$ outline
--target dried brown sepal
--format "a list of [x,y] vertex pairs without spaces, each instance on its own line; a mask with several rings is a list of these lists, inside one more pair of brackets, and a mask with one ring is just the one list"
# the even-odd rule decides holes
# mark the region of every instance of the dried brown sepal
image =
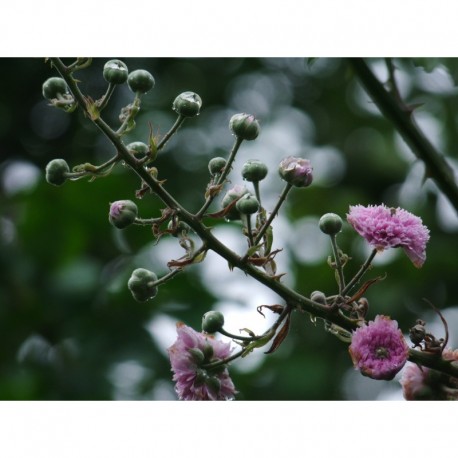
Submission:
[[267,256],[261,257],[260,256],[256,256],[248,257],[248,262],[256,266],[261,266],[261,267],[270,262],[273,261],[274,257],[280,252],[284,250],[282,249],[278,249],[273,251]]
[[385,275],[376,277],[375,279],[370,280],[366,281],[363,285],[356,293],[354,293],[356,294],[346,301],[346,304],[351,304],[351,303],[359,300],[364,294],[370,286],[380,281],[384,280],[387,276],[385,273]]
[[263,312],[262,311],[263,308],[267,308],[273,312],[273,313],[280,314],[283,312],[284,308],[284,306],[283,305],[275,304],[273,305],[261,305],[257,307],[257,311],[265,318],[265,316]]
[[[209,184],[207,187],[205,194],[205,199],[213,198],[219,194],[224,186],[224,183],[219,185]],[[211,215],[206,215],[209,216]]]
[[284,324],[276,336],[269,350],[264,353],[266,354],[270,354],[277,350],[281,344],[285,339],[289,333],[290,323],[291,311],[287,316]]
[[208,213],[205,215],[206,217],[215,218],[224,218],[236,204],[239,199],[235,199],[235,200],[230,203],[230,204],[220,211],[218,212],[212,213]]

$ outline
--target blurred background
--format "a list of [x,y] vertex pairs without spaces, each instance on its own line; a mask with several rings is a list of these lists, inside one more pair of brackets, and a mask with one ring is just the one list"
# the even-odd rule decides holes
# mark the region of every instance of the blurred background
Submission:
[[[0,98],[0,400],[176,400],[166,349],[175,341],[177,320],[199,330],[203,313],[214,309],[224,312],[227,329],[235,333],[245,327],[261,333],[274,319],[255,312],[258,305],[279,303],[278,296],[236,270],[231,273],[225,261],[210,253],[203,264],[193,266],[161,287],[155,299],[144,304],[135,303],[126,286],[133,268],[143,267],[162,275],[167,272],[167,262],[183,255],[176,238],[164,237],[157,243],[148,227],[135,226],[119,231],[108,223],[109,203],[121,199],[134,199],[140,181],[119,164],[107,178],[69,182],[58,188],[45,183],[44,166],[53,158],[64,158],[72,167],[83,162],[102,163],[115,153],[110,144],[80,111],[69,114],[49,106],[40,93],[43,81],[57,74],[44,59],[1,58],[3,89]],[[387,274],[387,279],[367,290],[370,320],[377,314],[391,315],[406,333],[419,317],[427,319],[427,328],[441,338],[443,329],[423,297],[441,309],[450,326],[450,345],[458,346],[458,321],[456,267],[458,220],[456,213],[430,180],[423,184],[424,168],[361,87],[345,60],[290,58],[137,59],[112,56],[124,60],[130,70],[144,68],[153,74],[157,84],[142,100],[142,112],[136,117],[137,127],[124,141],[148,141],[150,122],[156,135],[165,135],[176,117],[170,106],[177,95],[188,90],[199,93],[204,104],[199,117],[188,120],[157,158],[156,165],[168,191],[191,212],[199,210],[209,178],[207,163],[213,156],[227,156],[233,141],[228,125],[230,117],[239,111],[254,114],[260,121],[262,132],[255,141],[242,144],[230,179],[232,184],[243,184],[239,171],[247,159],[261,159],[269,166],[270,174],[261,184],[262,202],[271,211],[283,186],[276,170],[281,159],[291,154],[312,160],[315,181],[309,189],[292,191],[274,225],[274,248],[283,248],[276,258],[284,282],[306,296],[318,289],[328,295],[337,292],[334,276],[326,262],[331,250],[328,238],[318,230],[317,221],[323,213],[334,212],[345,218],[350,204],[400,206],[421,217],[432,233],[424,266],[417,270],[400,249],[377,256],[371,276]],[[353,369],[346,345],[327,332],[320,321],[313,323],[307,314],[294,313],[290,335],[277,352],[265,356],[262,349],[231,365],[230,372],[242,400],[319,400],[402,399],[398,381],[384,382],[367,379]],[[419,127],[456,169],[458,59],[394,59],[400,93],[407,104],[423,104],[414,114]],[[338,239],[340,246],[352,259],[345,270],[348,278],[356,272],[370,250],[364,241],[347,224]],[[84,93],[96,99],[106,91],[102,70],[107,59],[94,59],[91,67],[76,74]],[[215,222],[214,234],[241,254],[246,247],[239,222]],[[133,99],[127,84],[117,89],[103,116],[112,127],[118,126],[119,111]],[[162,207],[157,197],[148,194],[138,202],[140,217],[157,217]],[[389,77],[384,59],[367,59],[381,82]],[[212,208],[218,210],[219,198]]]

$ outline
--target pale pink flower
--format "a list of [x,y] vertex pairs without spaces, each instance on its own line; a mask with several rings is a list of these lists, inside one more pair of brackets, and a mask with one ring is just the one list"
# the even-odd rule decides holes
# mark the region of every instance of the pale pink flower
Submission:
[[[434,370],[412,363],[408,363],[404,369],[400,381],[403,391],[404,398],[407,400],[458,400],[458,378],[452,377]],[[458,350],[453,350],[447,348],[443,351],[442,356],[445,360],[458,361]]]
[[308,187],[313,182],[313,169],[309,160],[292,156],[288,156],[281,161],[279,165],[279,173],[282,179],[293,186],[300,187]]
[[173,379],[176,383],[175,388],[180,400],[228,400],[233,399],[236,391],[227,369],[223,364],[212,369],[205,366],[230,357],[231,352],[230,343],[225,343],[216,339],[212,336],[204,333],[200,333],[182,323],[177,323],[177,341],[168,349],[172,370],[174,374]]
[[353,332],[351,344],[349,350],[355,369],[359,369],[363,375],[367,376],[374,379],[391,380],[403,367],[407,359],[409,348],[396,321],[382,315],[377,315],[374,320],[364,325]]
[[422,219],[403,209],[399,208],[389,208],[384,205],[372,206],[365,207],[361,205],[351,206],[347,218],[348,221],[357,232],[366,239],[369,244],[379,251],[389,248],[402,247],[406,254],[416,267],[421,267],[426,259],[426,245],[430,237],[428,228],[422,224]]

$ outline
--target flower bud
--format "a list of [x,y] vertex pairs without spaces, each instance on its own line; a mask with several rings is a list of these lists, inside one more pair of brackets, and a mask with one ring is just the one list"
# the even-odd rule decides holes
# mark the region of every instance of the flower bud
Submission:
[[137,93],[146,93],[155,86],[155,82],[154,78],[149,71],[139,69],[141,70],[136,70],[129,73],[127,80],[128,85],[132,92]]
[[227,161],[224,158],[220,157],[215,157],[210,160],[208,166],[209,171],[211,175],[216,175],[220,174],[225,166]]
[[64,159],[54,159],[47,164],[45,171],[46,181],[50,184],[57,186],[61,185],[65,182],[67,178],[65,174],[71,172],[67,163]]
[[241,214],[246,215],[250,215],[256,213],[259,209],[259,203],[256,197],[250,194],[246,194],[238,200],[236,204],[236,208]]
[[202,325],[202,329],[204,332],[212,334],[218,331],[223,327],[224,323],[224,317],[222,313],[217,311],[210,311],[203,314]]
[[138,209],[136,204],[132,201],[128,200],[122,200],[114,202],[110,205],[109,216],[109,222],[118,229],[122,229],[128,226],[134,222],[136,218],[138,213]]
[[342,220],[340,216],[336,214],[332,213],[327,213],[322,216],[319,221],[319,227],[321,231],[325,234],[330,235],[335,235],[341,231],[342,227]]
[[149,152],[149,147],[145,143],[138,141],[130,143],[125,147],[130,151],[138,158],[142,158],[146,156]]
[[217,396],[221,389],[221,382],[219,378],[215,376],[209,376],[205,383],[207,387],[207,389],[215,395]]
[[243,166],[242,171],[242,177],[246,180],[252,182],[258,182],[262,180],[267,176],[268,170],[267,166],[261,161],[256,159],[252,159],[247,161]]
[[309,186],[312,182],[313,178],[311,164],[309,160],[290,156],[282,160],[279,166],[279,173],[282,179],[288,183],[294,186],[299,187],[305,187]]
[[315,291],[311,293],[310,298],[313,301],[319,303],[323,305],[326,305],[326,297],[323,292],[319,291]]
[[[242,185],[235,185],[234,187],[228,190],[222,200],[222,207],[225,208],[233,202],[233,201],[238,199],[244,195],[248,193],[248,191],[246,187]],[[226,218],[229,220],[236,220],[240,219],[240,215],[238,211],[235,207],[232,207],[230,211],[227,213]]]
[[155,297],[157,295],[158,289],[154,284],[158,279],[155,273],[146,269],[142,268],[138,268],[133,271],[129,280],[128,281],[128,287],[131,292],[134,299],[140,302],[144,302]]
[[116,84],[114,85],[122,84],[126,82],[128,77],[128,69],[126,64],[120,60],[114,59],[106,62],[103,69],[103,76],[106,81],[111,84]]
[[59,94],[63,95],[68,93],[68,87],[64,79],[59,77],[51,77],[44,82],[42,86],[42,93],[45,99],[51,100],[57,98]]
[[176,97],[173,103],[172,107],[175,112],[182,116],[187,117],[193,117],[199,114],[202,105],[202,101],[201,97],[197,94],[191,91],[187,91],[182,93]]
[[194,361],[197,365],[201,365],[205,360],[205,356],[203,352],[200,349],[196,348],[191,348],[188,350],[192,357]]
[[257,138],[260,131],[260,127],[259,123],[253,115],[243,113],[239,113],[232,116],[230,120],[229,126],[234,135],[241,139],[246,140],[253,140]]

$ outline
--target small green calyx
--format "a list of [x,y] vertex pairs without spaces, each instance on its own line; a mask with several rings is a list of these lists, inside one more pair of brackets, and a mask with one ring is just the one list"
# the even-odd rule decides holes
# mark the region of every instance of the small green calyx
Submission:
[[175,112],[182,116],[187,117],[193,117],[198,115],[200,111],[202,105],[202,101],[201,97],[197,94],[190,91],[186,91],[177,96],[174,101],[172,107]]
[[209,171],[212,176],[218,175],[222,173],[222,171],[226,165],[227,162],[225,158],[219,157],[215,157],[210,160],[208,166]]
[[67,179],[66,174],[70,172],[69,167],[67,163],[64,159],[54,159],[47,164],[45,171],[46,181],[50,184],[57,186],[61,186]]
[[336,214],[332,213],[327,213],[322,216],[319,221],[319,227],[322,232],[328,235],[336,235],[341,231],[342,227],[342,220],[340,216]]
[[324,293],[320,291],[315,291],[311,293],[310,298],[313,301],[323,305],[326,305],[327,303],[326,297]]
[[256,159],[252,159],[247,161],[244,165],[242,169],[242,176],[244,180],[252,182],[258,182],[262,180],[267,176],[268,170],[267,166],[261,161]]
[[106,62],[103,69],[103,76],[106,81],[111,84],[117,85],[122,84],[126,82],[128,77],[128,69],[126,64],[120,60],[114,59]]
[[203,315],[202,324],[202,329],[204,332],[212,334],[219,331],[223,327],[224,323],[224,317],[221,312],[213,311],[209,311]]
[[260,132],[260,127],[259,123],[253,115],[243,113],[239,113],[232,116],[230,120],[229,126],[234,135],[243,140],[253,140],[257,138]]
[[155,80],[151,73],[145,70],[139,69],[141,70],[136,70],[129,73],[127,80],[128,85],[132,92],[136,93],[140,93],[142,94],[146,93],[153,88],[155,84]]
[[258,200],[253,195],[249,194],[246,194],[237,201],[236,207],[239,212],[244,215],[250,215],[256,213],[259,209],[260,206]]
[[138,268],[133,271],[129,280],[128,281],[128,287],[131,292],[134,299],[139,302],[145,302],[150,299],[154,298],[157,295],[158,289],[154,284],[158,279],[155,273],[146,269],[142,268]]
[[141,159],[147,156],[150,152],[148,145],[144,143],[139,141],[129,143],[126,147],[137,159]]
[[51,77],[44,82],[42,86],[42,93],[44,98],[48,100],[56,99],[60,96],[62,96],[68,93],[68,87],[64,79],[59,77]]
[[[228,207],[231,203],[240,198],[245,194],[249,193],[247,188],[242,185],[236,185],[227,191],[223,198],[221,203],[223,208]],[[227,220],[240,220],[240,213],[234,205],[225,216]]]
[[129,200],[119,200],[121,201],[116,201],[110,204],[109,217],[109,222],[114,226],[119,229],[123,229],[128,226],[132,224],[135,220],[138,214],[138,207],[133,201]]

